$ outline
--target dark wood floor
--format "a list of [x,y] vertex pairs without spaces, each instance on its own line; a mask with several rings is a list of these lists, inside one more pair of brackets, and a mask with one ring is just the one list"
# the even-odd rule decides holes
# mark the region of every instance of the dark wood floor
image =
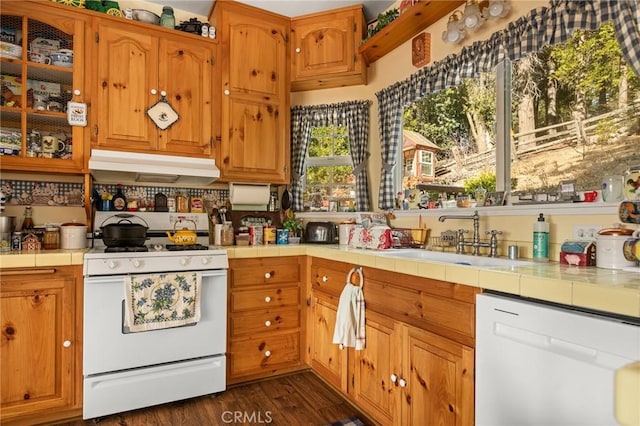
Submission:
[[[205,396],[149,408],[116,414],[101,418],[97,424],[101,426],[179,426],[234,425],[279,425],[286,426],[305,425],[320,426],[357,415],[366,425],[370,423],[359,413],[338,393],[311,372],[303,372],[295,374],[233,387],[215,396]],[[93,425],[95,421],[79,419],[61,424],[69,426],[78,426]]]

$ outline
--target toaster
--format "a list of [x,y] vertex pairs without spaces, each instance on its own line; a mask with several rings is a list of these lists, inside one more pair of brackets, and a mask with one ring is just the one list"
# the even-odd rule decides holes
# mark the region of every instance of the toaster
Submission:
[[307,243],[334,244],[338,244],[338,226],[331,222],[310,222],[306,225],[305,232],[305,237],[304,242]]

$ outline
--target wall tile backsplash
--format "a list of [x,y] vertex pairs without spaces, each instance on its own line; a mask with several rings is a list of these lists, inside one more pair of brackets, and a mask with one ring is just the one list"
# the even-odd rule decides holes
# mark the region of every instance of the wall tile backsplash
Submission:
[[30,205],[67,206],[84,206],[84,185],[81,183],[57,182],[56,183],[35,181],[9,180],[2,179],[0,182],[0,189],[7,199],[7,204]]
[[[84,185],[80,183],[35,181],[31,180],[15,180],[0,179],[0,189],[7,199],[7,204],[22,205],[74,206],[84,207],[85,203],[84,194]],[[225,189],[181,188],[134,186],[122,185],[127,199],[153,199],[157,193],[162,193],[168,196],[179,192],[203,198],[205,207],[217,206],[226,202],[229,196],[229,191]],[[94,188],[94,196],[100,196],[105,192],[115,194],[116,185],[96,184]]]

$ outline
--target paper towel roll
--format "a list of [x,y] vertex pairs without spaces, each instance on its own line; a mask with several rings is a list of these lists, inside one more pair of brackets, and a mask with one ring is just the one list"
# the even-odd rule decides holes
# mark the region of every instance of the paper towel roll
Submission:
[[269,204],[270,198],[270,188],[269,184],[239,184],[229,183],[229,198],[232,205],[258,205],[264,207]]

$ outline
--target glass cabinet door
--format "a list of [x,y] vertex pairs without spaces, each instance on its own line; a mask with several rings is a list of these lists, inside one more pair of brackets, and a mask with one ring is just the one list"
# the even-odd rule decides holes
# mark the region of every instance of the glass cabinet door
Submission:
[[81,102],[84,95],[82,89],[84,85],[82,67],[85,22],[76,14],[55,8],[48,14],[45,4],[40,14],[31,10],[27,17],[18,2],[7,2],[3,7],[3,14],[0,18],[1,35],[0,48],[0,82],[3,86],[0,108],[0,151],[3,169],[27,171],[45,171],[80,172],[83,167],[83,137],[84,127],[70,125],[67,118],[67,105],[69,101]]

